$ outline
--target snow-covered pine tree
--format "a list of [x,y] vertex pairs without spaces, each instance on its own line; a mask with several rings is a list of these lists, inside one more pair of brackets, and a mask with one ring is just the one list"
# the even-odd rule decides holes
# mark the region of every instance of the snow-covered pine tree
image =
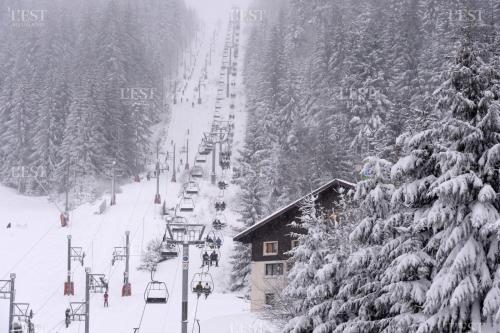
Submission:
[[[239,194],[239,199],[242,207],[240,213],[241,216],[240,221],[244,225],[237,230],[241,231],[255,224],[263,216],[264,210],[264,205],[262,201],[264,193],[259,176],[248,166],[242,166],[246,170],[244,182],[241,185],[241,191]],[[233,292],[242,290],[248,292],[250,271],[251,265],[251,250],[250,245],[237,242],[231,256],[231,263],[232,267],[230,279],[230,288]]]
[[[387,308],[380,308],[376,306],[376,299],[381,295],[383,286],[381,282],[381,276],[388,264],[385,257],[380,254],[387,237],[387,218],[390,213],[390,202],[394,187],[390,179],[390,175],[392,164],[385,160],[374,157],[365,158],[365,163],[361,172],[363,179],[358,182],[354,198],[358,204],[358,213],[361,219],[348,238],[353,247],[349,257],[345,260],[346,270],[342,285],[336,297],[331,310],[332,321],[331,325],[335,332],[380,332],[384,327],[384,319],[388,312]],[[334,322],[339,326],[334,328]]]
[[500,76],[493,57],[484,46],[473,42],[466,34],[464,43],[459,50],[447,84],[447,93],[451,95],[450,116],[441,123],[440,140],[448,149],[432,155],[439,167],[439,172],[431,183],[428,197],[432,202],[427,214],[428,227],[433,233],[427,248],[435,261],[433,281],[425,297],[424,311],[429,317],[419,328],[418,333],[441,331],[468,332],[480,332],[482,323],[495,319],[500,305],[498,289],[499,250],[498,239],[499,226],[498,195],[500,188],[498,177],[498,167],[500,160]]
[[356,210],[352,200],[353,198],[353,193],[341,187],[339,190],[338,199],[333,206],[334,208],[332,213],[329,217],[329,222],[334,223],[334,228],[328,235],[329,252],[326,257],[326,262],[317,272],[315,276],[316,285],[309,292],[308,297],[315,300],[316,304],[308,310],[308,315],[312,318],[320,318],[314,322],[314,333],[328,333],[333,331],[341,321],[337,311],[342,305],[344,301],[339,301],[337,296],[347,276],[346,268],[348,265],[348,259],[353,250],[353,246],[349,240],[349,235],[356,226],[357,216]]
[[381,5],[381,1],[374,1],[367,4],[365,10],[360,15],[367,20],[363,24],[363,29],[359,44],[353,51],[350,61],[351,65],[343,82],[342,95],[351,108],[351,118],[350,123],[355,133],[351,147],[358,152],[357,158],[361,158],[378,152],[385,146],[387,138],[381,132],[386,116],[393,106],[385,93],[387,89],[386,81],[388,77],[387,70],[388,65],[385,57],[384,47],[388,44],[388,32],[384,23],[388,19],[385,7]]
[[330,252],[330,235],[334,233],[335,222],[327,218],[322,208],[317,206],[317,196],[311,195],[303,199],[300,209],[301,214],[298,221],[294,221],[290,224],[296,231],[291,232],[291,236],[299,240],[299,245],[290,251],[290,258],[287,264],[292,265],[287,277],[287,285],[282,293],[282,306],[287,306],[282,311],[289,314],[291,318],[283,328],[283,332],[292,332],[296,333],[312,331],[316,323],[321,322],[321,316],[317,313],[311,316],[308,310],[318,304],[319,300],[316,296],[318,283],[316,276],[319,270],[327,264],[327,257]]
[[301,232],[291,234],[299,239],[299,246],[290,251],[291,257],[289,261],[292,266],[288,276],[289,284],[282,293],[279,311],[289,314],[291,318],[285,326],[282,332],[331,332],[335,325],[335,321],[331,316],[331,310],[334,305],[333,297],[339,290],[344,275],[345,260],[350,250],[350,245],[346,240],[353,227],[353,213],[350,201],[351,194],[340,188],[338,202],[334,203],[334,209],[331,215],[327,217],[316,202],[316,197],[310,196],[305,199],[301,208],[300,222],[291,223]]

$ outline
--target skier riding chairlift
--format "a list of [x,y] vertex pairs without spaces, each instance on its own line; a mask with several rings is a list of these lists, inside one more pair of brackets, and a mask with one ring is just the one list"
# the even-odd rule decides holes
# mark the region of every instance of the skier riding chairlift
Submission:
[[205,251],[205,252],[202,257],[202,267],[206,266],[204,265],[210,266],[211,261],[209,260],[211,259],[209,254]]
[[201,281],[200,280],[193,290],[193,292],[195,292],[198,296],[198,298],[202,294],[204,289]]
[[219,262],[217,253],[214,250],[210,255],[210,265],[211,267],[214,263],[215,261],[215,266],[218,267],[218,264]]
[[204,292],[206,299],[211,293],[211,288],[208,283],[208,281],[203,289],[203,293]]
[[222,241],[218,236],[215,242],[215,243],[218,249],[219,248],[220,248],[222,244]]

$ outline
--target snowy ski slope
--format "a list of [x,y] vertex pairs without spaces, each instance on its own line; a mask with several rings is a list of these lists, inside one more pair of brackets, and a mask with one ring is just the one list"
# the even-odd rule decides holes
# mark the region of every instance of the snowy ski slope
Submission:
[[[63,284],[66,278],[66,249],[67,235],[72,234],[72,246],[82,246],[87,255],[85,265],[91,268],[92,273],[104,273],[109,280],[110,308],[104,308],[102,294],[91,294],[90,312],[91,316],[90,333],[110,333],[133,332],[133,328],[140,326],[140,333],[180,332],[181,316],[181,257],[161,263],[154,279],[166,282],[169,289],[170,298],[167,304],[145,306],[144,291],[150,279],[149,273],[135,270],[150,239],[163,235],[165,225],[160,215],[160,205],[152,204],[157,183],[154,178],[147,182],[145,178],[139,183],[130,183],[121,187],[116,206],[108,207],[104,215],[95,215],[99,202],[80,206],[70,213],[70,228],[60,228],[57,208],[45,198],[30,198],[17,195],[13,190],[0,187],[0,214],[3,218],[0,233],[0,279],[7,279],[11,271],[16,273],[16,302],[30,302],[35,315],[33,319],[37,333],[62,332],[75,333],[84,331],[82,322],[73,322],[67,330],[64,326],[64,312],[70,301],[84,301],[85,269],[77,263],[73,263],[73,280],[75,284],[75,297],[63,296]],[[197,47],[197,60],[193,75],[188,83],[185,96],[190,101],[173,105],[171,119],[166,128],[167,137],[164,142],[175,142],[178,149],[185,144],[187,129],[189,134],[190,165],[194,160],[195,152],[204,132],[209,130],[213,115],[227,22],[218,28],[215,51],[208,75],[208,83],[202,91],[203,104],[191,104],[204,62],[214,28],[206,25],[205,36]],[[221,267],[210,269],[215,282],[215,292],[206,299],[200,297],[198,307],[196,295],[189,294],[189,330],[191,330],[196,309],[202,332],[266,332],[269,326],[259,321],[249,311],[249,303],[236,295],[226,292],[225,288],[230,270],[228,260],[232,247],[232,231],[230,226],[224,230],[225,237],[221,252]],[[201,192],[195,199],[196,208],[192,214],[186,215],[192,223],[210,223],[215,211],[213,205],[218,189],[209,182],[210,155],[205,166],[205,178],[200,182]],[[130,281],[132,285],[132,297],[121,297],[124,263],[119,262],[112,266],[111,261],[114,246],[124,246],[124,232],[130,231],[131,248]],[[161,174],[159,190],[163,201],[166,197],[168,207],[174,207],[179,200],[178,196],[183,182],[187,178],[184,169],[181,165],[176,184],[170,182],[172,167],[168,174]],[[237,79],[237,88],[234,152],[242,142],[244,130],[243,101],[240,72]],[[234,224],[237,217],[235,197],[237,190],[232,184],[224,196],[229,208],[224,212],[229,223]],[[201,264],[200,249],[190,247],[190,278],[198,271]],[[8,300],[0,300],[0,331],[7,331]],[[229,113],[229,100],[223,100],[222,115],[225,120]],[[11,229],[3,228],[9,221],[14,225]],[[185,163],[185,157],[178,154],[177,163],[179,167],[181,156]],[[171,147],[162,145],[163,152]]]

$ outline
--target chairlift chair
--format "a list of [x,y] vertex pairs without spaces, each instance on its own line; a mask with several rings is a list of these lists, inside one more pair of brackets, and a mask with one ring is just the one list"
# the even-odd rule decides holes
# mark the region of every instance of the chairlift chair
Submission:
[[184,186],[184,191],[188,194],[198,194],[200,189],[198,183],[194,181],[188,181]]
[[212,252],[215,252],[220,260],[221,256],[221,254],[220,249],[215,246],[212,246],[212,248],[209,244],[205,243],[201,249],[200,254],[200,256],[203,262],[203,256],[206,252],[209,256]]
[[178,255],[178,250],[176,245],[167,241],[163,241],[161,245],[160,252],[162,259],[166,260],[177,257]]
[[202,262],[202,268],[207,267],[208,271],[212,266],[219,267],[219,263],[221,259],[220,251],[218,247],[210,248],[207,246],[205,246],[200,253]]
[[202,178],[203,176],[203,168],[200,166],[196,166],[196,165],[191,169],[190,176],[194,178]]
[[195,206],[194,201],[193,199],[189,197],[183,196],[180,201],[179,206],[181,212],[190,212],[194,211]]
[[226,181],[222,180],[220,181],[219,181],[217,185],[219,186],[217,187],[221,190],[224,190],[228,188],[229,184]]
[[217,214],[212,221],[212,228],[219,231],[220,230],[227,225],[227,220],[225,216],[221,214]]
[[224,242],[224,238],[223,234],[219,231],[213,228],[207,233],[207,235],[205,238],[205,243],[210,249],[214,249],[222,246]]
[[195,162],[198,163],[205,163],[207,160],[206,155],[198,154],[197,156],[196,154]]
[[172,223],[173,219],[173,216],[169,214],[165,215],[164,216],[164,220],[167,224]]
[[210,154],[212,150],[212,148],[208,145],[206,143],[199,145],[198,152],[199,154],[205,156]]
[[20,322],[13,322],[12,324],[12,328],[11,332],[14,333],[23,333],[25,332],[23,327]]
[[211,275],[207,272],[201,272],[199,273],[195,273],[191,282],[191,288],[192,292],[196,294],[199,297],[204,294],[206,298],[214,291],[214,283]]
[[184,216],[176,215],[175,214],[172,218],[172,223],[175,224],[187,224],[188,221],[187,220]]
[[146,304],[163,304],[167,303],[169,296],[168,290],[166,285],[164,282],[156,281],[150,281],[147,286],[145,292],[144,296]]
[[224,200],[220,198],[218,199],[217,199],[214,206],[215,206],[216,211],[224,211],[226,208],[226,204]]

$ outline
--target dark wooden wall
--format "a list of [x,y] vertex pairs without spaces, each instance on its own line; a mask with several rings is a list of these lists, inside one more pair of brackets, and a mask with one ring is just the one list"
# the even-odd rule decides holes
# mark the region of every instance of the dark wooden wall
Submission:
[[[294,220],[298,222],[300,215],[299,205],[289,208],[289,210],[269,221],[263,226],[252,232],[251,238],[252,250],[252,261],[262,261],[285,260],[289,258],[285,253],[291,250],[291,242],[293,238],[290,235],[291,232],[298,233],[302,230],[295,228],[292,229],[289,225]],[[322,206],[327,214],[331,212],[338,195],[333,186],[319,194],[317,202],[319,206]],[[278,241],[278,255],[270,256],[263,256],[263,243],[269,241]]]

